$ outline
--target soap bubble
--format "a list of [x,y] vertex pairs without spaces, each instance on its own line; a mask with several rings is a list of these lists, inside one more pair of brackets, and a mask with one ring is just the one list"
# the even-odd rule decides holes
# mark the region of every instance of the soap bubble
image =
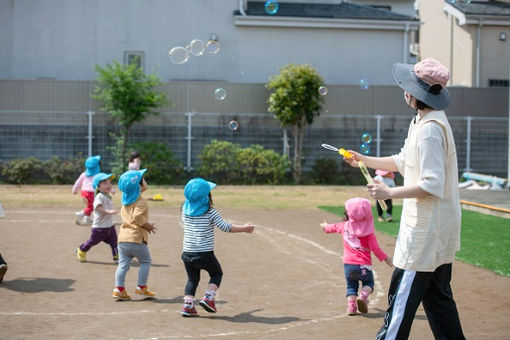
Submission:
[[193,39],[195,40],[192,40],[188,46],[189,46],[189,52],[195,56],[201,56],[204,52],[205,48],[205,44],[202,40],[198,39]]
[[228,128],[233,131],[237,130],[239,126],[238,122],[234,120],[233,120],[228,123]]
[[214,95],[217,100],[221,100],[220,101],[225,99],[227,94],[225,89],[221,88],[217,88],[214,92]]
[[318,90],[319,94],[322,96],[326,95],[328,91],[327,87],[325,86],[320,86]]
[[169,52],[169,57],[172,62],[176,64],[182,64],[188,61],[190,55],[188,50],[186,48],[179,46],[175,47],[173,47]]
[[267,0],[265,3],[264,7],[267,14],[273,15],[277,14],[279,7],[278,1],[274,0]]
[[217,41],[213,40],[210,40],[206,45],[206,50],[211,54],[217,54],[220,50],[220,45]]
[[456,0],[447,0],[448,3],[452,4],[456,3]]
[[359,81],[359,85],[361,89],[365,90],[369,88],[369,84],[368,80],[364,78]]
[[364,144],[368,144],[372,142],[372,137],[370,133],[367,132],[362,134],[361,140]]
[[368,155],[370,152],[370,145],[368,144],[363,143],[362,145],[361,143],[360,149],[361,153],[365,155]]
[[464,4],[470,4],[471,2],[471,0],[464,0],[464,2],[463,0]]

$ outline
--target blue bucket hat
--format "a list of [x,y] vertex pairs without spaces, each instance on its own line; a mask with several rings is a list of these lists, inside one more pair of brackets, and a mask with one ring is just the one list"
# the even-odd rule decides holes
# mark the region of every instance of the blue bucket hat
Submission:
[[119,179],[118,185],[119,189],[122,193],[122,197],[121,201],[123,205],[129,205],[133,203],[137,200],[140,195],[140,184],[143,176],[147,169],[143,169],[141,170],[130,170],[121,175]]
[[96,190],[98,187],[101,181],[103,181],[109,178],[113,178],[115,177],[114,174],[108,174],[101,172],[94,176],[92,184],[94,189]]
[[187,183],[184,190],[185,201],[183,205],[183,214],[190,216],[199,216],[203,214],[208,211],[209,207],[209,194],[212,189],[216,187],[215,183],[207,181],[201,178],[194,178]]
[[87,158],[85,162],[85,166],[86,170],[85,172],[86,176],[93,176],[99,173],[100,171],[100,162],[101,156],[99,155],[97,156],[92,156]]

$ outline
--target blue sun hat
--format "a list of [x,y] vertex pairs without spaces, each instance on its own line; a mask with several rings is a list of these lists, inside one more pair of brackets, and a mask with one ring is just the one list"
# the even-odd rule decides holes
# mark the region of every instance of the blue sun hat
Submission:
[[101,182],[105,180],[110,178],[114,178],[116,176],[113,174],[108,174],[101,172],[94,176],[92,184],[95,191],[97,189],[100,183]]
[[130,170],[121,175],[119,179],[118,185],[119,189],[122,193],[122,200],[121,198],[122,205],[129,205],[133,203],[137,200],[141,193],[140,188],[140,184],[143,176],[147,169],[140,170]]
[[85,166],[86,170],[85,172],[86,176],[94,176],[100,172],[100,162],[101,156],[99,155],[97,156],[92,156],[87,158],[85,162]]
[[203,214],[208,211],[209,207],[209,194],[212,189],[216,187],[215,183],[207,181],[201,178],[194,178],[187,183],[184,190],[185,201],[183,205],[183,214],[190,216],[199,216]]

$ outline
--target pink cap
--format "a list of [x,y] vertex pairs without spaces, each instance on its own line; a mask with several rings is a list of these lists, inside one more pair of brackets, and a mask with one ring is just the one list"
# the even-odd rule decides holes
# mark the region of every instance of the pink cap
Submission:
[[357,198],[348,199],[345,203],[345,208],[349,219],[345,226],[350,234],[357,237],[361,237],[369,235],[375,233],[374,223],[370,201],[364,198],[355,197]]
[[447,84],[450,76],[447,68],[435,59],[431,58],[427,58],[419,62],[414,65],[414,72],[419,79],[431,86],[438,84],[444,88]]
[[384,176],[383,177],[388,175],[389,173],[389,177],[393,179],[394,179],[395,176],[394,176],[393,172],[377,169],[375,172],[376,175]]

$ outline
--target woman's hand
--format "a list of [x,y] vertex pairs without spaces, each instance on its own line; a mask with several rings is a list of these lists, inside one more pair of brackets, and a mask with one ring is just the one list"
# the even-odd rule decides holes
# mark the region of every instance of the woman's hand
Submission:
[[375,199],[383,200],[390,199],[391,197],[391,188],[389,187],[384,183],[375,179],[374,180],[374,184],[368,184],[367,186],[367,190],[368,190],[371,197]]

